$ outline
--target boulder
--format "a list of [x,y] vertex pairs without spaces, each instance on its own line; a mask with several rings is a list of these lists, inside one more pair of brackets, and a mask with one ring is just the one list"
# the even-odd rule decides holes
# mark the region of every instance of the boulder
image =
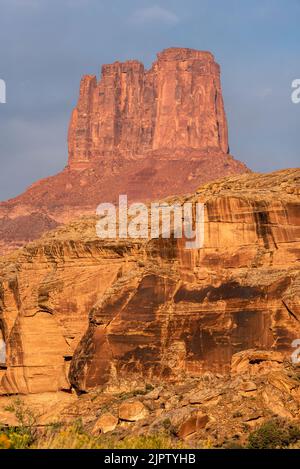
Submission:
[[113,415],[110,413],[104,413],[106,414],[102,414],[96,422],[93,428],[92,433],[96,435],[100,433],[104,434],[113,431],[116,427],[118,423],[118,418]]
[[209,419],[208,415],[201,412],[201,411],[197,411],[193,413],[187,419],[183,421],[178,430],[178,436],[183,439],[189,436],[194,433],[197,433],[198,431],[203,429],[209,421]]
[[119,410],[119,416],[120,420],[128,421],[131,422],[135,422],[143,419],[147,417],[148,415],[148,411],[142,402],[138,401],[128,402],[125,401],[120,405]]

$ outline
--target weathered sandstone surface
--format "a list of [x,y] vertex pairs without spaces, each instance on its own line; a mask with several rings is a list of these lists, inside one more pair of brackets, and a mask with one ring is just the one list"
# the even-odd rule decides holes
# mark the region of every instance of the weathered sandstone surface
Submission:
[[[187,250],[182,240],[171,239],[102,241],[95,236],[95,219],[87,218],[59,228],[21,250],[2,258],[0,269],[0,329],[7,348],[6,363],[1,365],[0,384],[2,394],[25,394],[75,389],[79,393],[97,388],[124,390],[136,383],[181,383],[210,371],[227,377],[232,363],[232,373],[243,373],[248,366],[267,362],[267,366],[289,361],[293,350],[292,341],[300,337],[300,260],[299,194],[300,170],[293,169],[265,175],[256,174],[237,176],[204,185],[191,196],[181,197],[178,201],[200,201],[205,203],[205,240],[202,249]],[[240,359],[238,354],[250,350],[253,355]]]
[[[124,438],[152,435],[157,439],[157,434],[169,437],[164,447],[168,449],[172,445],[189,448],[204,448],[221,447],[232,448],[246,444],[250,432],[267,421],[276,417],[279,428],[283,421],[298,424],[300,420],[300,367],[282,359],[279,353],[254,350],[248,350],[233,355],[230,373],[223,375],[217,373],[207,372],[198,377],[187,377],[184,383],[161,381],[157,386],[132,380],[130,389],[125,392],[120,389],[106,390],[99,387],[79,396],[62,392],[24,395],[21,399],[23,409],[29,409],[37,418],[37,423],[47,431],[46,425],[50,425],[50,439],[49,432],[45,443],[38,443],[43,448],[70,448],[74,447],[74,419],[81,421],[85,432],[98,438],[102,448],[115,448],[114,444],[120,444],[125,448]],[[18,420],[7,408],[14,405],[16,401],[14,396],[0,397],[0,422],[5,425],[19,426]],[[54,442],[54,427],[61,428],[61,437],[59,441]],[[236,368],[238,362],[240,367]]]
[[[212,54],[192,49],[170,48],[159,53],[157,59],[149,70],[145,70],[143,64],[136,61],[118,62],[103,66],[100,81],[94,76],[84,76],[81,82],[78,103],[72,114],[68,136],[69,158],[66,168],[57,175],[36,182],[21,195],[8,201],[0,203],[0,252],[4,252],[21,246],[30,240],[36,239],[50,228],[60,223],[68,222],[83,214],[94,214],[99,202],[115,202],[120,194],[127,194],[130,200],[143,201],[157,199],[174,194],[178,195],[194,191],[200,184],[219,178],[249,171],[244,164],[236,160],[229,154],[227,125],[220,83],[220,69]],[[30,225],[35,226],[34,230],[27,230]]]
[[[155,386],[132,383],[132,390],[128,392],[104,392],[98,388],[80,396],[77,401],[65,406],[59,419],[65,422],[71,421],[72,415],[80,416],[87,430],[92,430],[96,435],[112,432],[116,440],[121,441],[123,437],[162,433],[171,434],[175,441],[181,439],[184,447],[223,447],[234,443],[242,445],[247,440],[247,436],[253,429],[274,417],[300,423],[300,367],[281,359],[279,354],[273,352],[248,350],[233,355],[231,367],[227,375],[208,372],[199,377],[188,377],[185,382],[180,384],[161,381],[161,383]],[[122,413],[125,409],[130,412],[132,408],[141,409],[132,421],[124,420]],[[237,374],[235,366],[236,361],[244,365]]]
[[150,151],[161,150],[195,149],[206,152],[221,153],[228,153],[228,142],[227,125],[220,84],[220,69],[211,53],[189,49],[171,48],[159,53],[157,60],[149,70],[145,70],[143,64],[137,61],[119,62],[103,66],[101,80],[97,83],[96,76],[84,76],[81,82],[79,100],[71,119],[69,134],[69,166],[74,167],[81,167],[87,162],[96,158],[115,157],[119,153],[127,157],[142,155]]

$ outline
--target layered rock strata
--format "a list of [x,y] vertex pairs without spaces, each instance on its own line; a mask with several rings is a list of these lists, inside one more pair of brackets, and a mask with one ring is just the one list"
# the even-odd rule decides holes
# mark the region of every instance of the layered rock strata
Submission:
[[127,194],[130,200],[147,201],[173,195],[178,195],[194,191],[198,185],[221,177],[248,172],[247,167],[229,154],[227,124],[220,83],[220,69],[211,53],[191,49],[171,48],[160,52],[157,59],[149,70],[145,70],[143,65],[137,61],[117,62],[102,67],[101,80],[89,75],[82,77],[78,102],[70,121],[68,141],[69,151],[68,163],[64,170],[56,175],[36,182],[21,195],[8,201],[0,203],[0,254],[21,246],[59,224],[68,222],[84,214],[94,214],[99,202],[117,202],[119,194]]
[[249,349],[270,352],[281,359],[291,361],[292,341],[300,337],[300,283],[299,170],[288,170],[266,175],[247,175],[225,179],[201,187],[194,195],[175,199],[181,203],[185,201],[199,201],[205,203],[205,239],[203,248],[188,250],[181,239],[133,240],[99,240],[95,233],[95,219],[85,219],[51,232],[39,241],[31,244],[18,253],[2,258],[0,285],[0,326],[7,350],[6,364],[0,371],[2,393],[33,393],[73,388],[80,392],[99,386],[119,388],[136,380],[155,382],[166,381],[176,382],[211,371],[227,375],[233,355]]
[[153,151],[196,149],[205,152],[228,154],[228,140],[227,125],[220,84],[220,68],[211,53],[189,49],[169,48],[158,54],[157,60],[149,70],[145,70],[143,64],[137,61],[119,62],[103,66],[101,78],[98,83],[95,76],[85,75],[81,82],[78,104],[73,112],[69,132],[69,166],[80,167],[96,158],[115,157],[120,154],[126,157],[135,157]]

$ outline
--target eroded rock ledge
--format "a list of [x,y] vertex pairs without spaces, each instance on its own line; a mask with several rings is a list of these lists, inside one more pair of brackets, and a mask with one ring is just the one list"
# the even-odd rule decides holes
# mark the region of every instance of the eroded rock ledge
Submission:
[[1,259],[0,298],[0,328],[7,347],[7,359],[0,371],[1,392],[5,394],[28,393],[75,389],[81,393],[98,386],[117,387],[136,379],[152,382],[181,382],[190,377],[202,376],[206,371],[227,375],[233,354],[250,349],[279,353],[282,359],[290,360],[293,339],[300,338],[299,213],[299,170],[294,169],[265,175],[247,175],[225,179],[202,187],[193,195],[178,200],[198,200],[206,203],[205,243],[202,249],[190,251],[174,239],[145,241],[136,240],[103,242],[95,236],[95,220],[86,218],[52,232],[21,250]]

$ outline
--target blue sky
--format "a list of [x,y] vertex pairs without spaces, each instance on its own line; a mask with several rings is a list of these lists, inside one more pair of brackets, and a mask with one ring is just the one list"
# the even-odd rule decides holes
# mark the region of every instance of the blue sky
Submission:
[[67,130],[71,110],[77,101],[80,78],[83,74],[95,74],[99,77],[101,64],[118,60],[139,59],[149,67],[158,51],[171,46],[188,47],[212,51],[222,68],[222,83],[229,128],[231,153],[255,171],[270,171],[282,168],[299,166],[300,126],[300,104],[296,105],[291,102],[291,82],[300,76],[300,0],[181,0],[150,1],[146,0],[0,0],[0,78],[7,82],[7,104],[0,104],[0,200],[17,195],[36,179],[54,174],[65,166],[67,158]]

